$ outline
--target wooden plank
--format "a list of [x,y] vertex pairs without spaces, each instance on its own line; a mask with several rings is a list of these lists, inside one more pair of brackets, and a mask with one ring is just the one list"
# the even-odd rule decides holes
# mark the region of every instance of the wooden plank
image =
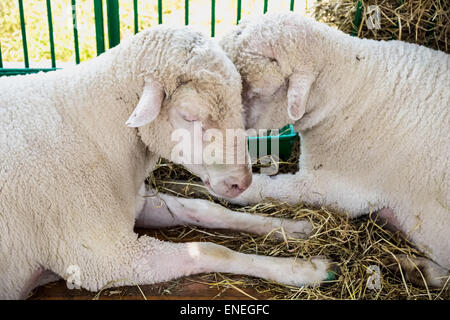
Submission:
[[[93,299],[106,300],[144,300],[143,293],[147,300],[169,300],[173,299],[180,300],[209,300],[213,299],[220,300],[252,300],[248,296],[233,288],[218,288],[196,282],[202,280],[197,276],[186,278],[176,281],[172,281],[151,285],[146,285],[140,286],[141,292],[137,286],[132,286],[107,289],[98,294],[84,290],[71,290],[67,288],[65,281],[61,280],[44,286],[37,289],[29,299],[32,300],[89,300]],[[259,299],[264,299],[268,297],[260,294],[253,289],[240,289],[252,296]]]

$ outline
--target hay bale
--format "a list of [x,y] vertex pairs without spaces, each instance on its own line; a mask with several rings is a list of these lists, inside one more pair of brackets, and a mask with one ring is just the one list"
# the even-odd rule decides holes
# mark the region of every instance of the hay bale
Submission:
[[[321,21],[336,27],[346,33],[356,35],[361,38],[365,38],[381,40],[400,40],[422,45],[449,53],[450,53],[450,45],[449,41],[450,33],[450,2],[446,0],[363,0],[359,1],[351,0],[320,0],[311,10],[316,20]],[[371,16],[374,17],[374,12],[368,8],[375,5],[379,7],[380,12],[379,29],[369,28],[371,22],[367,23]],[[360,18],[357,17],[357,9],[360,5]]]

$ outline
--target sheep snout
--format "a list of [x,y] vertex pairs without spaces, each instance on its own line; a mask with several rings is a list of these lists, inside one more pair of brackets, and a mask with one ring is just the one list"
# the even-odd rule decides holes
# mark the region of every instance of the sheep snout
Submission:
[[213,169],[209,170],[210,174],[210,178],[205,180],[205,185],[215,194],[222,197],[230,198],[234,198],[238,196],[246,190],[250,185],[252,181],[252,174],[248,166],[241,165],[243,166],[239,166],[231,173],[224,174],[224,173],[217,172]]

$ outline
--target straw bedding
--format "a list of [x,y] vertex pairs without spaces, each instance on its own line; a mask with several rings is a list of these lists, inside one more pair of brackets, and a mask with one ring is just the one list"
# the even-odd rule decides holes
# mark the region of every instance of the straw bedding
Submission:
[[[351,0],[321,0],[312,8],[311,12],[316,20],[323,22],[336,27],[346,33],[356,35],[362,38],[367,38],[381,40],[390,40],[394,39],[423,45],[450,53],[450,1],[446,0],[363,0],[359,1]],[[373,11],[369,10],[369,6],[378,5],[380,16],[380,22],[379,29],[370,29],[368,22],[374,15]],[[361,23],[355,22],[355,15],[357,8],[359,2],[361,6]]]

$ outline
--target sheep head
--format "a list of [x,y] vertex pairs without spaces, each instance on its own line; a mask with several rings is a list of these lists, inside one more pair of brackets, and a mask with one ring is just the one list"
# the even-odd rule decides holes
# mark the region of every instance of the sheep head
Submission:
[[243,99],[245,118],[247,128],[275,128],[280,127],[288,123],[292,124],[301,119],[308,111],[308,100],[311,89],[318,74],[317,60],[315,55],[314,42],[314,36],[309,22],[303,18],[292,13],[284,13],[282,14],[268,14],[255,18],[244,20],[229,33],[221,39],[220,44],[236,66],[242,77],[243,83]]
[[[208,188],[215,194],[229,198],[236,197],[251,184],[251,172],[250,161],[247,151],[241,103],[241,78],[235,67],[219,46],[202,34],[191,31],[187,28],[173,29],[167,28],[160,30],[165,32],[163,49],[155,53],[155,47],[141,65],[142,87],[137,105],[126,124],[131,127],[137,127],[141,138],[151,152],[179,164],[183,164],[187,169],[200,177]],[[153,61],[155,56],[159,58],[158,62]],[[232,138],[231,133],[237,134]]]

